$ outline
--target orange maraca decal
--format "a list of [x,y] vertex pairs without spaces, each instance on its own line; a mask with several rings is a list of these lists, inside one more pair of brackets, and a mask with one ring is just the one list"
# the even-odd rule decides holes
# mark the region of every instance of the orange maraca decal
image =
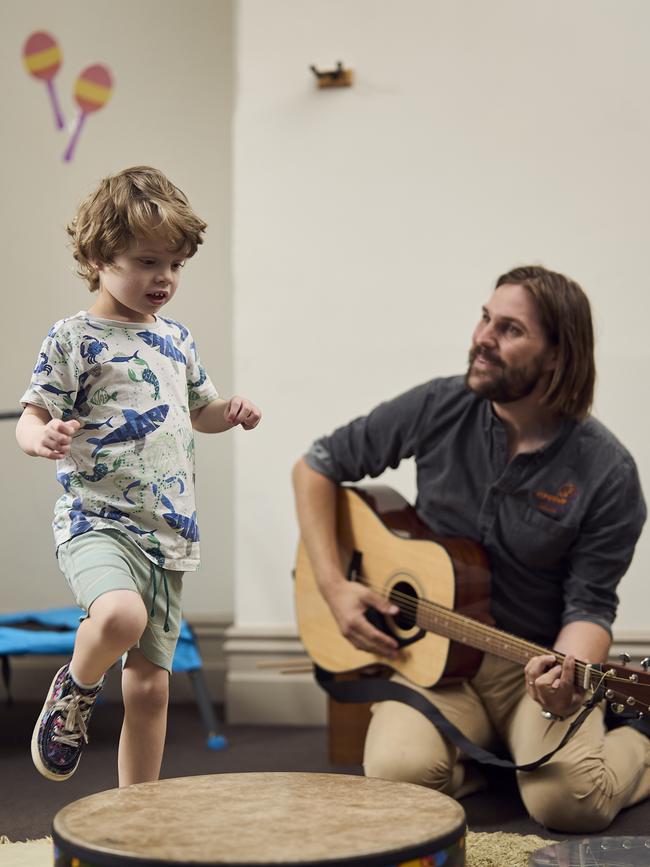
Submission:
[[101,64],[95,64],[84,69],[77,79],[74,90],[74,97],[80,109],[73,132],[63,157],[66,162],[71,160],[82,129],[88,114],[102,108],[108,101],[111,95],[113,82],[109,69]]
[[49,34],[45,32],[35,32],[28,37],[23,48],[23,58],[24,64],[29,74],[46,82],[49,96],[54,113],[57,128],[62,130],[65,126],[53,80],[62,63],[62,52],[56,40]]

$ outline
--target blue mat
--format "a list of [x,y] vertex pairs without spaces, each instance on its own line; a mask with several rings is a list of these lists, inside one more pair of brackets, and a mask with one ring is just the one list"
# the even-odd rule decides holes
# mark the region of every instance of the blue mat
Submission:
[[[7,693],[7,700],[11,703],[10,682],[10,657],[15,655],[38,654],[57,654],[71,656],[77,628],[84,613],[78,606],[45,610],[0,614],[0,658],[2,675]],[[183,620],[172,666],[172,672],[186,672],[193,685],[198,706],[207,731],[207,747],[212,750],[221,750],[229,746],[226,738],[218,733],[216,720],[203,676],[202,662],[194,636],[187,622]]]
[[[7,614],[0,614],[0,655],[51,654],[71,655],[73,648],[76,630],[84,613],[79,607],[70,607],[36,611],[29,611]],[[186,672],[202,669],[202,661],[192,632],[187,622],[183,621],[172,667],[173,672]],[[38,628],[20,628],[30,624]]]

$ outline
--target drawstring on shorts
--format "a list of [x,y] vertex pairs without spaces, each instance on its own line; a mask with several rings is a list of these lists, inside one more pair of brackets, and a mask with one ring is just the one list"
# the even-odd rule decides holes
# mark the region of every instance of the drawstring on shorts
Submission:
[[[155,616],[155,603],[158,590],[158,586],[156,572],[157,567],[152,561],[150,564],[151,577],[153,589],[150,614],[151,618]],[[161,569],[161,570],[166,598],[166,607],[164,624],[163,628],[165,633],[170,630],[169,621],[169,611],[170,605],[168,583],[165,569]]]

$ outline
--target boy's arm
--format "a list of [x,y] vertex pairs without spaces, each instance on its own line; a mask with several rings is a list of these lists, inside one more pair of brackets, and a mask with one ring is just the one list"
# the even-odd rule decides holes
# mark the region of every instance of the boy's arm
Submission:
[[76,420],[65,422],[60,419],[53,419],[46,409],[32,404],[27,404],[16,426],[16,438],[21,449],[30,456],[39,456],[54,460],[64,458],[69,452],[74,433],[79,429],[80,425]]
[[240,424],[244,430],[250,430],[256,427],[261,418],[261,410],[249,400],[236,394],[227,401],[219,398],[200,408],[190,413],[193,427],[195,430],[206,433],[216,433],[223,432]]

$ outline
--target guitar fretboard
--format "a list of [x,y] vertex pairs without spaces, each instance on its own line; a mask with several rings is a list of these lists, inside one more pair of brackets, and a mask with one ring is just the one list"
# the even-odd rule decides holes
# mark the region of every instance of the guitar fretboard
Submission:
[[[396,604],[402,613],[412,618],[416,625],[425,630],[514,662],[523,665],[535,656],[553,654],[560,665],[564,661],[565,655],[528,641],[494,627],[488,626],[429,600],[415,598],[403,593],[392,591],[388,598]],[[600,681],[600,672],[594,672],[583,662],[575,661],[574,684],[583,689],[586,675],[590,686],[594,685],[592,679],[595,673]],[[388,595],[377,587],[372,588],[386,597]]]

